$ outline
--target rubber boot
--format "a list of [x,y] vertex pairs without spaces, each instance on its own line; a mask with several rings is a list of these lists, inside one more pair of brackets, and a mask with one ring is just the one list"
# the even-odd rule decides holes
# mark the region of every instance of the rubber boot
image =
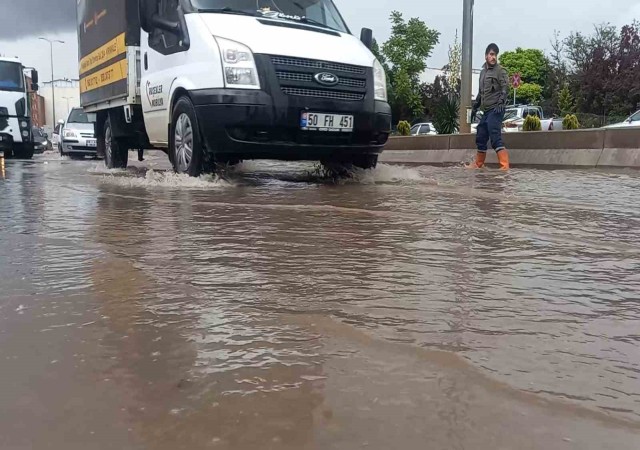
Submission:
[[476,157],[475,161],[474,161],[468,165],[466,167],[470,169],[476,169],[483,168],[485,163],[486,157],[486,152],[481,152],[477,151]]
[[497,155],[500,166],[500,170],[504,170],[505,171],[510,169],[509,155],[507,149],[503,149],[496,153],[498,154]]

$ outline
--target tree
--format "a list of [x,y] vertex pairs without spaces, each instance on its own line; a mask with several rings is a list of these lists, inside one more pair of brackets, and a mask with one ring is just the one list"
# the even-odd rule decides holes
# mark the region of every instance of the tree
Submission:
[[461,43],[458,38],[457,29],[453,46],[449,46],[449,61],[444,70],[448,84],[454,92],[458,92],[460,88],[461,80],[462,49]]
[[426,61],[435,46],[439,41],[440,32],[429,28],[423,21],[416,18],[405,21],[401,13],[397,11],[391,12],[392,32],[388,41],[383,44],[382,50],[378,52],[383,58],[389,81],[390,92],[389,97],[393,112],[397,120],[422,115],[422,103],[420,98],[419,77],[425,70],[427,66]]
[[[542,93],[543,89],[540,85],[533,83],[522,83],[516,92],[516,96],[520,103],[524,103],[533,105],[537,105],[541,102],[542,98]],[[511,96],[513,96],[513,89],[511,92]]]
[[549,62],[542,51],[537,49],[528,49],[516,48],[516,50],[511,52],[508,51],[503,53],[500,58],[500,63],[507,71],[510,77],[519,72],[524,83],[533,83],[543,87],[547,82],[549,71]]
[[601,115],[625,115],[635,110],[640,100],[640,23],[635,21],[619,30],[609,23],[596,26],[592,34],[572,33],[564,41],[566,57],[571,71],[571,86],[578,111]]
[[426,117],[432,117],[442,102],[442,99],[454,93],[454,91],[449,84],[445,76],[438,75],[435,78],[433,83],[422,83],[420,86],[420,95],[422,103],[423,112]]
[[561,117],[564,117],[573,113],[574,113],[575,101],[567,85],[565,85],[563,89],[560,91],[558,99],[558,108],[560,112]]
[[569,80],[569,70],[567,62],[564,56],[565,49],[564,40],[562,39],[559,31],[554,31],[553,37],[550,43],[552,49],[548,59],[549,66],[548,79],[546,84],[543,88],[543,96],[546,100],[545,109],[551,110],[556,108],[559,103],[559,96],[561,91],[564,87],[568,88]]

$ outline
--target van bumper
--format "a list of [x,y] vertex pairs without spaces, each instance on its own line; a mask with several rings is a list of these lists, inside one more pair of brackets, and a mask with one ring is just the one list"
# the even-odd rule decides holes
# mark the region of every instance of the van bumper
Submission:
[[[267,92],[256,90],[208,89],[189,92],[195,108],[201,132],[208,150],[218,155],[227,155],[241,159],[316,160],[346,157],[352,155],[381,153],[391,131],[391,109],[386,102],[373,101],[353,102],[297,97],[273,98]],[[300,129],[301,114],[306,112],[346,114],[354,116],[354,131],[349,133],[306,131]]]

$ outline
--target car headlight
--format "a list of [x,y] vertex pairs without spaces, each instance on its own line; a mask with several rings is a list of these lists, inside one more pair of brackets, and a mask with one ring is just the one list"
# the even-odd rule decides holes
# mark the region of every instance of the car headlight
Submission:
[[75,132],[71,130],[64,130],[63,134],[64,138],[75,138],[77,137]]
[[381,63],[375,58],[373,66],[374,74],[374,84],[375,100],[388,101],[387,87],[387,83],[385,70]]
[[229,88],[254,89],[260,89],[260,85],[256,65],[252,51],[245,45],[229,40],[223,38],[215,37],[221,52],[225,86]]

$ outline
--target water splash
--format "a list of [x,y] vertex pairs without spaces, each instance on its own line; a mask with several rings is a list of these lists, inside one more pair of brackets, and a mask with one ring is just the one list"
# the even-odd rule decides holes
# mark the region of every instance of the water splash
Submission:
[[107,176],[102,179],[102,182],[125,187],[153,187],[176,188],[195,188],[202,189],[223,188],[233,185],[228,181],[224,180],[216,175],[206,175],[196,178],[187,175],[174,173],[169,171],[165,172],[161,172],[152,170],[147,170],[143,176],[129,176],[130,172],[122,170],[116,171],[109,171]]

